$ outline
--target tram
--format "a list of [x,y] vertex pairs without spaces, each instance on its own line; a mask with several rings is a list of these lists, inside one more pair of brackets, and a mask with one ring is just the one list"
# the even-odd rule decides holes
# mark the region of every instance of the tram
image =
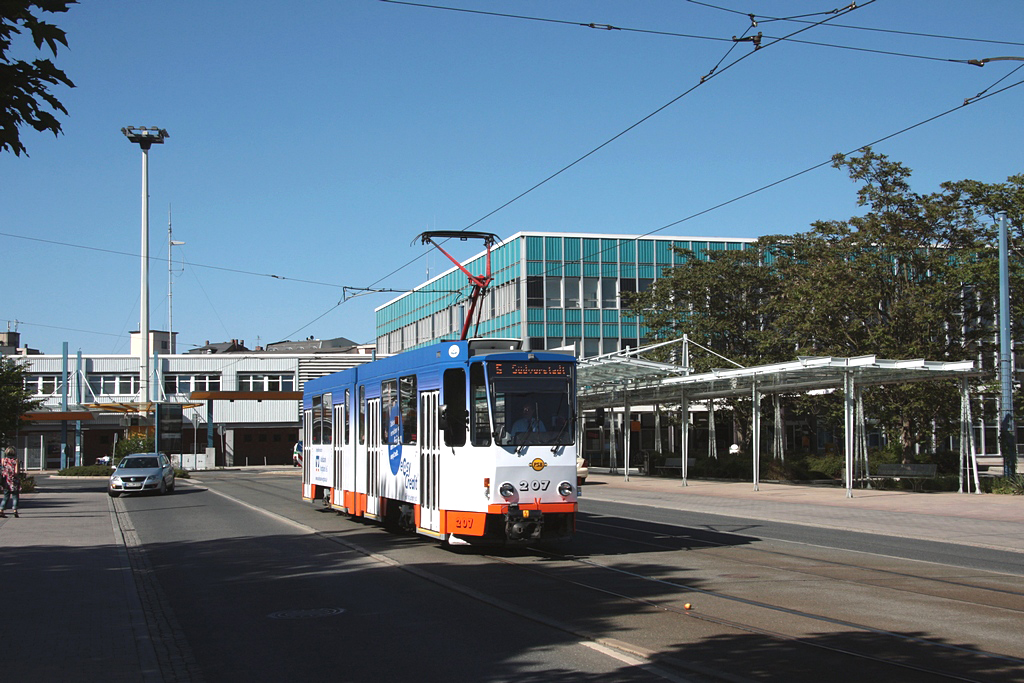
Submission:
[[569,538],[574,531],[577,508],[576,449],[576,363],[573,355],[551,351],[522,351],[519,339],[473,339],[444,342],[374,361],[307,382],[304,389],[304,452],[302,476],[302,499],[322,503],[349,515],[378,521],[394,529],[408,530],[456,545],[483,543],[517,544]]

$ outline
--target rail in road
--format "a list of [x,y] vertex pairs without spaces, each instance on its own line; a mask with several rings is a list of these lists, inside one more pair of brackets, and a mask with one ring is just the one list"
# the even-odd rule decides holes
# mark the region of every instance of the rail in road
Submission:
[[205,491],[308,530],[317,543],[340,545],[373,564],[401,570],[410,590],[429,591],[453,601],[467,597],[488,606],[495,624],[524,618],[551,633],[550,642],[564,643],[566,638],[617,658],[616,677],[636,675],[674,680],[755,680],[820,681],[823,670],[851,679],[1024,681],[1024,647],[1018,633],[1024,612],[1024,588],[1017,574],[845,548],[843,534],[834,532],[828,542],[770,538],[760,520],[709,519],[695,512],[677,511],[672,522],[654,521],[623,507],[586,499],[575,539],[567,545],[502,551],[450,550],[430,540],[396,535],[330,511],[319,510],[298,500],[297,479],[287,473],[203,473],[200,485]]

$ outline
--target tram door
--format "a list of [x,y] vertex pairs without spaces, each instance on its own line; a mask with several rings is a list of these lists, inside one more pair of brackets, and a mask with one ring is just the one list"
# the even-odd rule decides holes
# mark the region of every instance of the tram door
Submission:
[[441,439],[438,417],[439,391],[421,392],[419,411],[420,418],[419,433],[421,437],[420,460],[421,493],[420,498],[420,528],[439,532],[441,528],[440,521],[439,498]]
[[366,504],[366,513],[375,517],[380,515],[380,491],[381,487],[380,470],[381,455],[382,451],[386,453],[386,448],[383,444],[386,436],[382,433],[380,398],[368,399],[367,414],[366,457],[365,471],[366,475],[365,489],[367,493]]
[[345,470],[345,455],[349,448],[349,422],[348,418],[349,390],[344,391],[344,401],[335,401],[334,405],[333,428],[334,432],[333,439],[334,476],[332,496],[332,505],[344,507],[344,490],[351,490],[352,481],[351,474]]

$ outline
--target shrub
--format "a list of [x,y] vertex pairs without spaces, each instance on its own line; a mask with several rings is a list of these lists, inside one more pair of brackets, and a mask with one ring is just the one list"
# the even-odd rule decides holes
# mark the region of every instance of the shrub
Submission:
[[1007,477],[997,477],[992,479],[991,488],[991,492],[995,494],[1018,495],[1024,495],[1024,474],[1017,473]]
[[125,456],[136,453],[143,453],[155,451],[155,441],[152,436],[132,435],[117,442],[114,452],[114,459],[115,463],[120,461]]
[[21,493],[31,493],[35,491],[35,481],[34,477],[30,476],[23,476],[21,483]]
[[87,466],[74,466],[61,469],[56,473],[60,476],[87,476],[108,477],[113,471],[112,467],[105,465],[91,465]]
[[805,465],[811,478],[826,478],[837,479],[841,478],[843,470],[845,467],[845,459],[841,456],[832,454],[821,456],[808,456],[805,461]]

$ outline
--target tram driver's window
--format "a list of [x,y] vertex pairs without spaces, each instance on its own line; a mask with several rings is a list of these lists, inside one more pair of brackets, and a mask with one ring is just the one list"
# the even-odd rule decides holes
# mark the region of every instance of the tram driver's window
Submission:
[[466,390],[466,375],[462,368],[449,369],[444,372],[443,382],[445,418],[444,441],[446,446],[464,446],[466,442],[467,413]]
[[478,362],[471,365],[470,376],[470,415],[471,443],[475,446],[488,446],[491,442],[490,426],[488,412],[487,389],[485,380],[483,364]]
[[312,414],[311,445],[321,445],[322,418],[322,396],[312,396]]

